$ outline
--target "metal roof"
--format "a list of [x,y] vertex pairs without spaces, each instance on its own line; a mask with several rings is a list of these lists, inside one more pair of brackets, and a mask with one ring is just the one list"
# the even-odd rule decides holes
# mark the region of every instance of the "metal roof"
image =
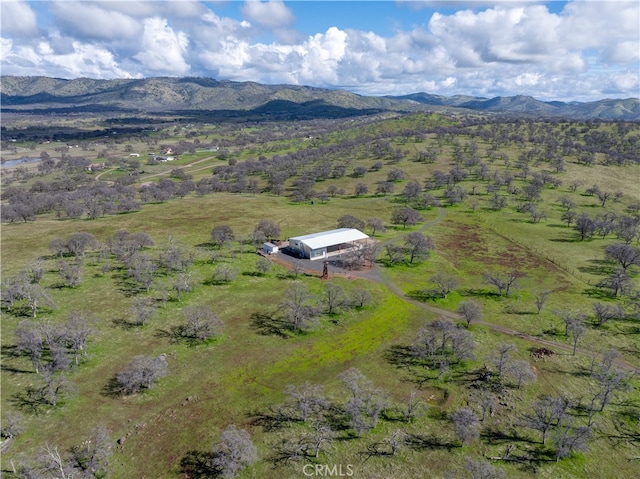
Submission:
[[290,241],[295,240],[300,242],[312,249],[316,249],[350,242],[369,238],[367,235],[356,229],[348,228],[337,229],[290,238]]

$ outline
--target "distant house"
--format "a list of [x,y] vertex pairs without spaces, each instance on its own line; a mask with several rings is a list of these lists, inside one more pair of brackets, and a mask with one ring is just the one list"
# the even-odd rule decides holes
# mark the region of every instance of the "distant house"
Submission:
[[103,162],[99,163],[93,163],[85,167],[86,170],[89,171],[99,171],[104,169],[105,167],[105,163]]
[[303,258],[307,258],[311,260],[317,260],[326,258],[335,255],[347,252],[355,248],[360,248],[370,237],[359,230],[350,228],[341,228],[290,238],[289,241],[289,247],[294,253]]

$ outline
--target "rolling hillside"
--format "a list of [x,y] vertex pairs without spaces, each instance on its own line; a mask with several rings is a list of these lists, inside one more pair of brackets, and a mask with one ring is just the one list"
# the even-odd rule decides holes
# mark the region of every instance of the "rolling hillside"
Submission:
[[489,113],[539,117],[556,117],[577,119],[640,120],[640,100],[635,98],[623,99],[607,99],[585,103],[543,102],[527,96],[484,98],[461,96],[446,97],[422,92],[409,95],[376,97],[359,95],[343,90],[334,90],[292,85],[267,85],[251,82],[218,81],[210,78],[159,78],[100,80],[81,78],[70,80],[42,77],[16,77],[4,76],[0,86],[0,98],[4,112],[58,112],[71,111],[80,112],[103,111],[159,112],[178,111],[242,111],[255,110],[263,114],[274,109],[280,114],[283,106],[292,107],[297,103],[308,116],[319,110],[322,116],[387,111],[442,111],[458,109]]

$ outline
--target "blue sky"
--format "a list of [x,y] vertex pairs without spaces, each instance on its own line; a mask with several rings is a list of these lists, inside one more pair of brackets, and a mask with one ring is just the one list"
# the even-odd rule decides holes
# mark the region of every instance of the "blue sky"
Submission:
[[223,1],[171,0],[162,1],[66,0],[35,1],[0,0],[0,65],[3,75],[44,75],[65,78],[136,78],[160,76],[201,76],[240,81],[296,84],[345,89],[358,93],[376,95],[422,92],[445,95],[463,94],[488,97],[523,94],[546,100],[593,100],[603,98],[639,97],[640,9],[639,1],[577,0],[568,2],[520,1],[283,1],[279,0]]

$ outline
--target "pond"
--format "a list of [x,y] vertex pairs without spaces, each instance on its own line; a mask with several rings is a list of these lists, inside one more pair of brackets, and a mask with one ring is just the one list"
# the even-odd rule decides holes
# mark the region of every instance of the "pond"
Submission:
[[29,163],[33,163],[41,161],[41,157],[23,157],[23,158],[12,160],[2,161],[4,162],[0,163],[0,168],[5,168],[17,166],[21,164]]

